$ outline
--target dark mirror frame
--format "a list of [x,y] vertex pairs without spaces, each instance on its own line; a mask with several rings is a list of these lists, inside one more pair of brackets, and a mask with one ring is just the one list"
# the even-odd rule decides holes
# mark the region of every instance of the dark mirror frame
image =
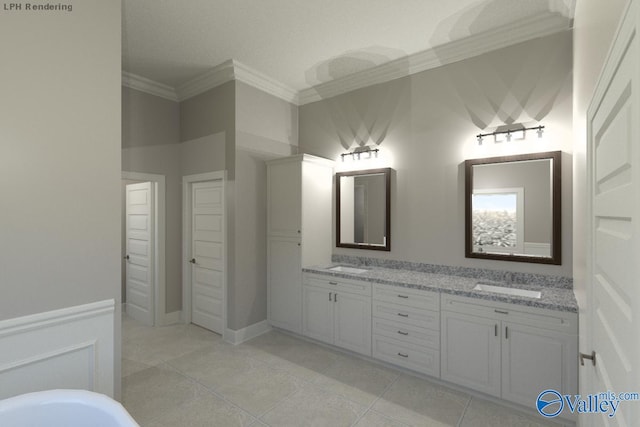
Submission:
[[[336,203],[336,247],[385,251],[391,251],[391,240],[390,231],[391,227],[390,210],[391,168],[382,168],[378,169],[372,169],[335,173]],[[341,228],[340,193],[340,177],[347,176],[372,175],[370,174],[384,174],[386,195],[385,206],[386,211],[385,220],[385,232],[386,240],[385,245],[378,245],[351,243],[341,243],[341,237],[340,232]]]
[[[465,162],[465,257],[496,260],[533,263],[561,265],[561,163],[562,151],[548,152],[467,160]],[[552,192],[552,249],[551,257],[538,257],[522,255],[492,254],[473,252],[472,231],[472,205],[473,183],[473,166],[478,165],[508,163],[544,159],[552,159]]]

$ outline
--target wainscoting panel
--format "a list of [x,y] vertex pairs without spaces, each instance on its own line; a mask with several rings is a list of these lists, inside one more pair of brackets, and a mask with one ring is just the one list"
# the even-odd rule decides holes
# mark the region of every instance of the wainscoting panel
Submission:
[[29,392],[51,389],[84,389],[102,393],[112,397],[114,393],[114,322],[115,304],[114,299],[98,302],[17,318],[0,321],[0,399]]

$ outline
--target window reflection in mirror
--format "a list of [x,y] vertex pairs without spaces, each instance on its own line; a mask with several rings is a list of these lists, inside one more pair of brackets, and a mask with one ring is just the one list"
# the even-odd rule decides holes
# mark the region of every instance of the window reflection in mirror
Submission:
[[336,218],[337,236],[336,245],[340,247],[361,248],[379,250],[390,250],[389,219],[389,195],[390,169],[381,169],[336,173]]
[[541,263],[560,264],[560,152],[551,152],[495,158],[470,160],[466,160],[466,257],[482,258]]

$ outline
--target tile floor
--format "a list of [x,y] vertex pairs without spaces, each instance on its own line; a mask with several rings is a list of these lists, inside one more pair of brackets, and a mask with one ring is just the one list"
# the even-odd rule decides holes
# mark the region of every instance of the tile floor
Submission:
[[152,328],[146,327],[124,316],[123,323],[122,403],[141,426],[167,427],[212,426],[296,426],[359,426],[454,426],[459,427],[484,426],[557,426],[537,417],[516,411],[416,377],[275,331],[268,333],[237,346],[225,343],[220,336],[193,325],[179,325]]

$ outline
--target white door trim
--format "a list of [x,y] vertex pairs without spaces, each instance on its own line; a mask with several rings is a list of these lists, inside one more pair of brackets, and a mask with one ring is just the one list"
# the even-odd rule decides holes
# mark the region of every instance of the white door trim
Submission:
[[165,325],[170,323],[166,316],[165,310],[166,290],[165,247],[165,203],[166,187],[164,175],[122,171],[122,179],[127,180],[148,181],[154,183],[155,201],[155,233],[156,237],[155,242],[154,273],[154,325],[160,326]]
[[225,264],[223,275],[223,311],[222,315],[224,319],[223,339],[227,329],[227,269],[228,265],[227,246],[227,237],[228,209],[226,201],[227,188],[226,171],[216,171],[204,173],[184,176],[182,177],[183,185],[182,192],[183,196],[182,213],[183,232],[182,251],[182,295],[183,299],[182,310],[182,318],[185,323],[191,323],[192,317],[192,291],[191,286],[192,280],[189,260],[191,257],[191,241],[192,237],[191,226],[191,217],[192,213],[191,204],[191,184],[198,182],[221,180],[223,185],[224,208],[223,245]]

